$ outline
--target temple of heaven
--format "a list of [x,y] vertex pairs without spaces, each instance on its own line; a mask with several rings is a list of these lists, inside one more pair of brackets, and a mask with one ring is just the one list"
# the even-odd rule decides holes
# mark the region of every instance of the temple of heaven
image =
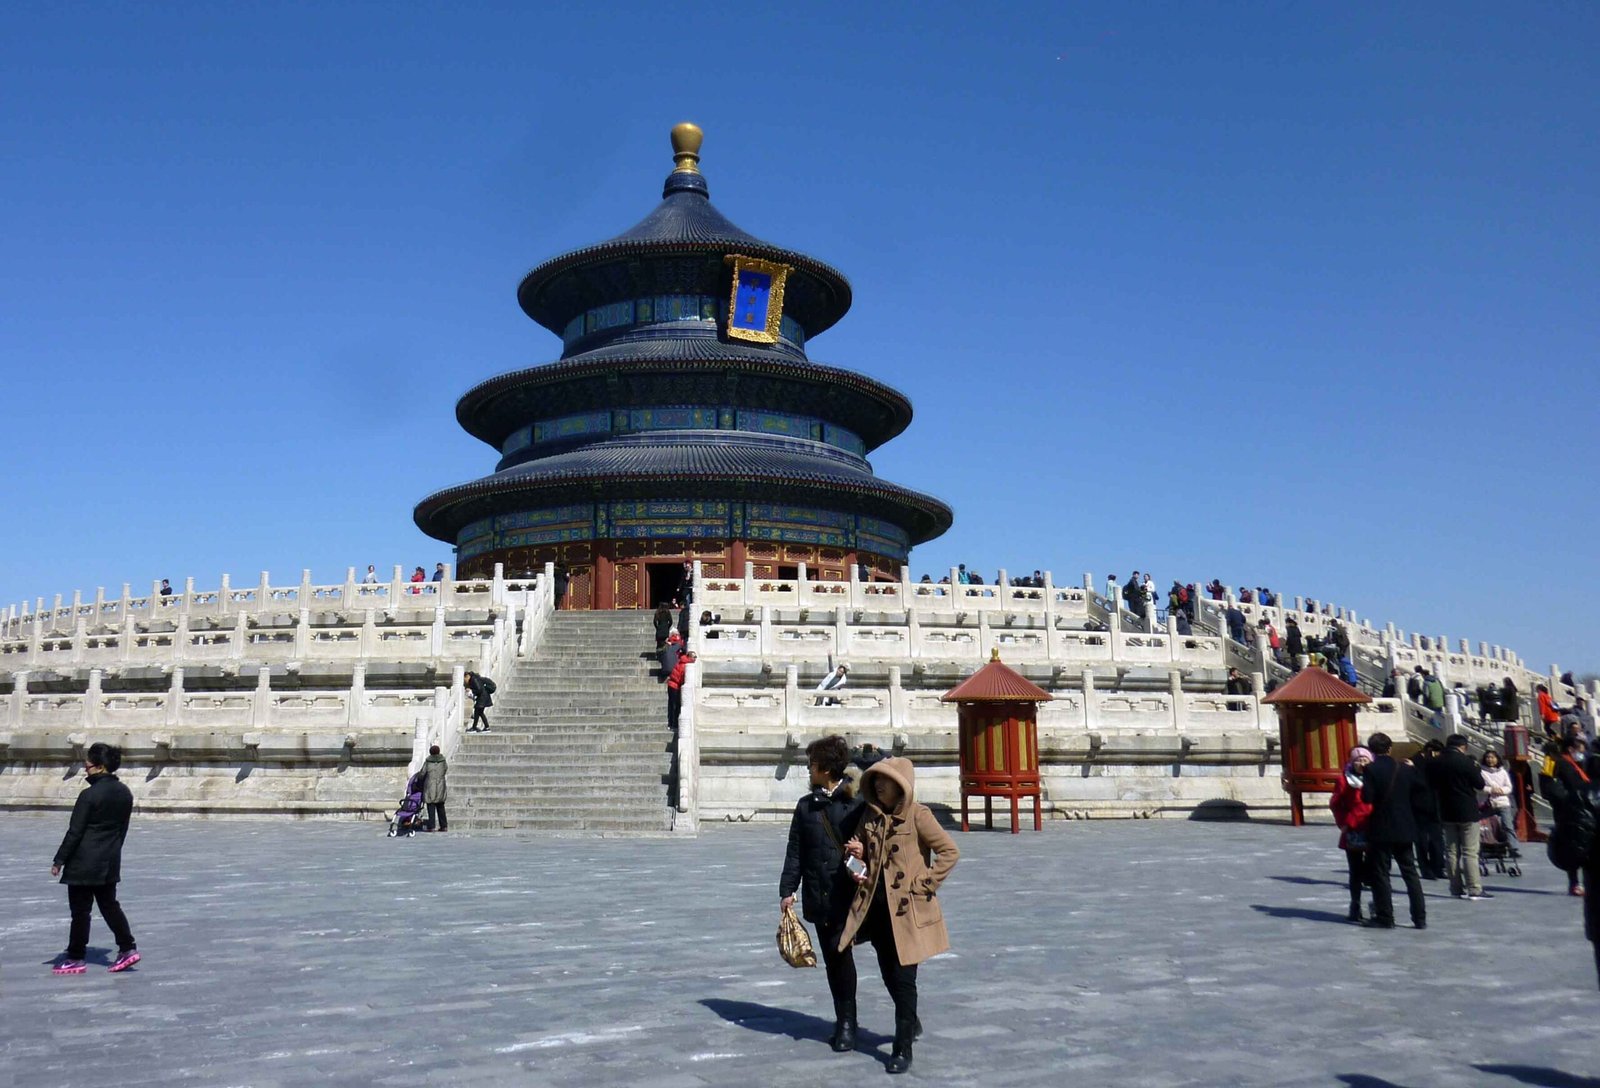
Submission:
[[846,580],[858,564],[873,578],[898,578],[911,547],[948,530],[953,513],[939,500],[877,478],[865,455],[905,430],[913,413],[905,395],[858,373],[810,362],[806,344],[841,319],[851,305],[851,286],[840,272],[804,254],[763,241],[738,228],[714,208],[699,165],[700,129],[684,123],[672,129],[675,163],[658,206],[637,225],[616,237],[549,259],[526,274],[517,293],[526,315],[563,339],[560,361],[495,376],[464,393],[456,407],[459,425],[501,452],[493,474],[430,494],[413,512],[424,533],[455,546],[458,577],[483,576],[498,562],[513,574],[555,563],[570,576],[568,608],[648,608],[677,595],[685,561],[700,559],[705,577],[743,577],[748,562],[759,579],[794,579],[804,563],[809,578]]

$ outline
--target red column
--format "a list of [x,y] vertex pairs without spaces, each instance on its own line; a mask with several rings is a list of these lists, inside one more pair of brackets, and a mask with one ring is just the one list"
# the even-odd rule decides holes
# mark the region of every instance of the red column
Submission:
[[615,608],[615,588],[614,565],[610,541],[596,541],[594,545],[592,607],[598,610],[611,610]]

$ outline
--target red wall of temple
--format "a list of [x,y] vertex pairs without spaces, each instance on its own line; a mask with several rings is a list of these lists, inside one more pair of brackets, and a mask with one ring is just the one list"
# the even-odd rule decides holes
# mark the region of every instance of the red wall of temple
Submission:
[[651,565],[700,560],[704,579],[742,578],[746,561],[753,564],[755,578],[775,581],[796,575],[792,569],[804,562],[810,581],[848,581],[857,559],[866,563],[873,580],[899,580],[900,563],[893,559],[839,548],[763,541],[752,542],[722,539],[599,540],[510,549],[482,554],[462,565],[459,577],[489,577],[499,562],[508,576],[536,573],[549,561],[567,570],[569,577],[568,597],[564,606],[573,609],[623,609],[650,608],[649,579],[653,570],[667,576],[665,568]]

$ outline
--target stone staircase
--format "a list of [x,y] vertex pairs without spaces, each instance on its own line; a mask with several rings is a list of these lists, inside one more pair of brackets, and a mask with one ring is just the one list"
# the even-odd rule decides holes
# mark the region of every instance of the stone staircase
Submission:
[[449,814],[453,828],[646,833],[672,830],[668,794],[673,739],[666,726],[666,691],[657,679],[651,612],[556,612],[533,656],[518,663],[512,675],[494,678],[499,686],[489,715],[492,733],[467,733],[450,767]]

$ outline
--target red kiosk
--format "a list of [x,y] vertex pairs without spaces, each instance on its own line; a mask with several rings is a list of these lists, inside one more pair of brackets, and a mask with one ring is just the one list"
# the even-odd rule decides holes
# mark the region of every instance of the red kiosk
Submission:
[[982,796],[985,801],[985,826],[992,829],[992,803],[994,796],[1010,798],[1013,835],[1020,831],[1019,798],[1033,797],[1034,830],[1042,830],[1037,729],[1037,705],[1054,697],[1001,662],[996,648],[989,663],[941,697],[941,701],[958,703],[960,760],[961,830],[968,831],[968,796]]
[[1359,743],[1355,707],[1373,702],[1371,697],[1320,668],[1306,668],[1261,701],[1275,706],[1279,719],[1284,788],[1290,795],[1292,824],[1297,827],[1304,824],[1302,796],[1305,792],[1332,793],[1349,750]]

